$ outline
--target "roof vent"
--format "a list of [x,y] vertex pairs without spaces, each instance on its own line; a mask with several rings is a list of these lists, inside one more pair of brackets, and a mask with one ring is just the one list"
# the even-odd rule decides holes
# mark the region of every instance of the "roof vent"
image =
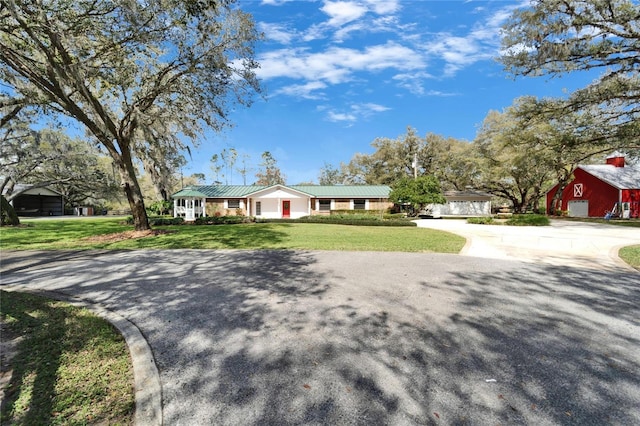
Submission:
[[625,167],[625,155],[619,152],[614,152],[613,154],[609,155],[606,159],[606,164],[615,166],[616,167]]

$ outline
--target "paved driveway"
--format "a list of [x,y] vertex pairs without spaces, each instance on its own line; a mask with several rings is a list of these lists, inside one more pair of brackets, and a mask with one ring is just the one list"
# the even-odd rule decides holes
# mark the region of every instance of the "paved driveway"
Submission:
[[418,220],[418,226],[449,231],[464,236],[468,239],[468,245],[462,250],[462,255],[498,259],[508,259],[534,263],[616,271],[629,267],[617,257],[617,250],[623,246],[640,244],[640,228],[625,227],[614,225],[556,220],[551,220],[551,226],[543,227],[516,227],[512,226],[468,224],[465,220],[445,219],[447,220]]
[[618,272],[496,259],[435,254],[274,251],[212,251],[180,250],[72,253],[2,253],[2,286],[16,285],[57,291],[93,301],[131,320],[143,333],[152,349],[161,375],[164,423],[170,425],[392,424],[397,425],[447,424],[593,424],[640,425],[640,274],[630,271]]

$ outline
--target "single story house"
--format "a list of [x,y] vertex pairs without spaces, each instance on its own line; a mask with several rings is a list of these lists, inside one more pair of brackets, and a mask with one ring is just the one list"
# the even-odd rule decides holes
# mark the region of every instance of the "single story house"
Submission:
[[16,184],[13,189],[13,194],[19,194],[9,202],[19,216],[60,216],[64,214],[64,202],[62,194],[48,187],[35,187],[25,184]]
[[491,216],[491,203],[492,195],[478,191],[469,190],[465,191],[444,191],[443,194],[446,200],[446,204],[436,204],[432,206],[431,212],[434,217],[455,216],[473,217],[478,216]]
[[391,189],[385,185],[336,185],[332,186],[316,185],[274,185],[270,186],[252,185],[207,185],[205,186],[189,186],[172,195],[174,202],[174,217],[183,217],[187,221],[192,221],[199,217],[221,215],[243,215],[261,218],[296,218],[319,214],[330,214],[330,210],[385,210],[394,205],[387,200]]
[[[625,165],[625,156],[620,153],[614,153],[606,158],[606,164],[596,165],[580,165],[573,171],[573,178],[563,190],[561,196],[561,210],[568,211],[568,215],[574,217],[605,217],[609,212],[620,218],[640,218],[640,165]],[[546,193],[547,212],[550,212],[554,196],[558,189],[558,184]]]
[[[250,185],[207,185],[186,187],[172,196],[174,203],[174,217],[182,217],[191,222],[198,217],[220,215],[242,215],[263,218],[293,218],[321,214],[329,214],[333,210],[385,210],[394,206],[389,200],[391,188],[385,185],[274,185],[270,186]],[[434,217],[449,216],[491,216],[491,195],[476,191],[445,191],[446,204],[432,206],[431,212]]]

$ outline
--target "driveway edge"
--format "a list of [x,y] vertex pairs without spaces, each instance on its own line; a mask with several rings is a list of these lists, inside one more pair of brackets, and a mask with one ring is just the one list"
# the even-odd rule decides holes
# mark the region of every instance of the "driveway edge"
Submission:
[[120,315],[107,309],[99,304],[91,302],[59,292],[35,290],[25,286],[15,285],[5,285],[0,287],[4,290],[10,291],[30,293],[66,302],[77,307],[85,308],[109,322],[118,329],[124,338],[131,356],[134,379],[135,401],[135,410],[134,421],[136,426],[162,426],[162,391],[159,374],[152,351],[146,340],[136,325]]
[[619,256],[619,252],[622,248],[630,246],[627,244],[622,244],[624,245],[615,246],[610,249],[609,255],[620,267],[629,271],[638,272],[639,271],[627,263],[621,258]]

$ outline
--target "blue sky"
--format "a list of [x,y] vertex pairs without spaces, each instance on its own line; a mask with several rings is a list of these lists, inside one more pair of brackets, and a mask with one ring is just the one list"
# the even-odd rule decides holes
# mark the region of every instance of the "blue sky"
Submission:
[[[496,60],[500,50],[500,27],[514,9],[524,3],[512,1],[461,1],[349,0],[337,1],[239,0],[239,7],[252,14],[265,39],[257,47],[258,74],[265,90],[264,99],[258,98],[249,109],[237,109],[229,116],[235,127],[218,134],[207,133],[184,170],[185,174],[206,173],[208,184],[213,178],[209,161],[212,155],[233,147],[255,168],[263,151],[271,151],[289,184],[316,181],[325,162],[334,166],[349,162],[355,153],[372,153],[371,142],[378,137],[395,138],[405,133],[408,125],[415,128],[421,137],[431,132],[472,142],[480,125],[489,110],[502,110],[520,96],[558,97],[587,84],[594,78],[593,74],[576,73],[559,78],[510,78]],[[243,184],[241,175],[237,171],[226,178],[228,183]],[[248,177],[247,183],[253,183],[255,170]]]

